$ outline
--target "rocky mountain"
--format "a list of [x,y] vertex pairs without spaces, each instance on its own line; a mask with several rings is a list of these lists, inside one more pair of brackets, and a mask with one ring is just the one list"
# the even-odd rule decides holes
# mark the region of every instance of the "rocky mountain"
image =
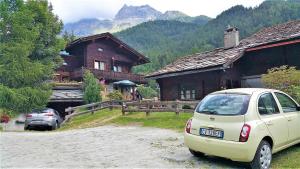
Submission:
[[173,20],[182,22],[193,23],[197,24],[202,25],[208,22],[211,18],[204,16],[191,17],[179,11],[166,11],[164,14],[148,5],[136,6],[129,6],[125,4],[117,13],[114,18],[115,19],[109,20],[100,20],[96,18],[85,18],[73,23],[65,23],[63,32],[68,31],[66,32],[73,33],[77,36],[85,36],[93,34],[101,33],[106,32],[117,32],[137,25],[145,22],[157,20]]
[[110,30],[113,29],[113,22],[110,20],[101,20],[94,18],[89,18],[87,19],[83,19],[77,22],[65,24],[64,27],[64,31],[66,31],[70,33],[74,32],[73,33],[78,36],[84,35],[88,35],[94,32],[101,31],[105,32]]
[[137,6],[128,6],[125,4],[118,12],[115,16],[115,20],[119,20],[136,19],[141,19],[145,21],[152,20],[154,20],[158,18],[162,15],[162,13],[156,10],[150,6],[149,5]]

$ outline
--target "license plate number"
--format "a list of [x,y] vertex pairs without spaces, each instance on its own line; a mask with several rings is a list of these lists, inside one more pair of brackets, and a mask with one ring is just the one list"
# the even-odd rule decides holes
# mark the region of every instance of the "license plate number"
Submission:
[[200,128],[200,135],[205,136],[220,138],[223,138],[224,134],[224,132],[220,130],[209,129],[205,128]]

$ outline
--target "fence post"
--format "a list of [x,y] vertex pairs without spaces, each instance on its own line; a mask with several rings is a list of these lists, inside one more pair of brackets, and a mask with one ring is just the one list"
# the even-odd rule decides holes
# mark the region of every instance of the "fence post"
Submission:
[[179,104],[178,100],[176,100],[175,105],[175,112],[178,117],[179,114]]
[[147,109],[146,112],[146,116],[149,116],[150,114],[150,105],[148,100],[146,103],[147,107],[146,105]]
[[125,116],[125,103],[122,103],[122,116]]
[[111,112],[113,108],[112,102],[113,103],[111,99],[109,102],[109,108]]
[[94,104],[91,108],[92,108],[91,114],[93,115],[94,114],[95,106]]

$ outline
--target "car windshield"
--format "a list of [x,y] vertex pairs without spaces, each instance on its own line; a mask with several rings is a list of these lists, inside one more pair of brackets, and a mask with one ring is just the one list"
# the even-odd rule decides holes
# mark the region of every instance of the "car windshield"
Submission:
[[230,93],[232,94],[212,94],[205,97],[199,104],[196,109],[196,112],[201,113],[207,114],[222,115],[241,115],[245,114],[248,108],[249,101],[250,97],[250,95],[244,94],[236,94]]

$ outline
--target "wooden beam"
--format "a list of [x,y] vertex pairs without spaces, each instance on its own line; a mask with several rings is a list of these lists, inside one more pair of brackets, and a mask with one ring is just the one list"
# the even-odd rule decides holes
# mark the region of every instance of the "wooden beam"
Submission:
[[269,48],[281,46],[287,45],[300,43],[300,39],[296,39],[298,40],[294,40],[285,42],[281,42],[273,44],[264,45],[256,47],[246,49],[246,52],[259,50]]
[[153,80],[165,78],[170,77],[179,76],[183,75],[199,73],[213,71],[226,69],[227,68],[222,65],[219,65],[215,67],[210,68],[212,67],[198,69],[194,70],[179,71],[167,73],[155,75],[146,76],[145,79],[149,79]]

